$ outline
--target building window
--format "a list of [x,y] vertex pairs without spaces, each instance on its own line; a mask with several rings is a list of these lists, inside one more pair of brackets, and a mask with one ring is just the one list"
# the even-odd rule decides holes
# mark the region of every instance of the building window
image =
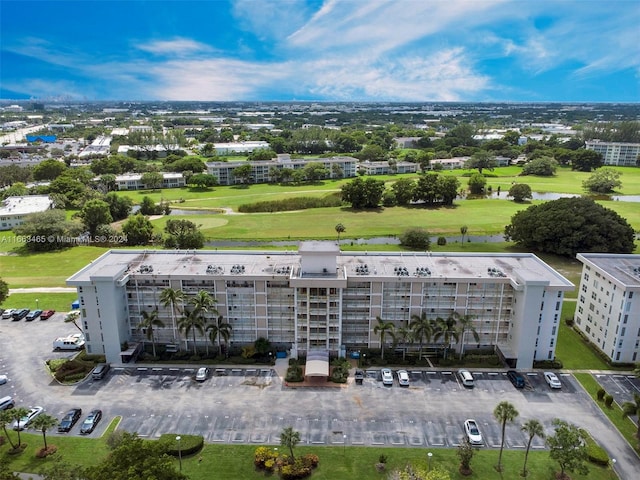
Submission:
[[551,349],[548,353],[548,359],[551,360],[552,360],[553,356],[553,352]]
[[633,292],[629,292],[628,298],[631,299],[633,298]]

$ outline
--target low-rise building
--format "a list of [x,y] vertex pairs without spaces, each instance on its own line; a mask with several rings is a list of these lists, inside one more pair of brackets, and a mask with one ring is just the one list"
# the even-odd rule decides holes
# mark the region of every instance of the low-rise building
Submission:
[[416,163],[400,161],[398,162],[378,161],[373,162],[369,161],[360,162],[358,166],[359,170],[365,175],[383,175],[392,174],[415,173],[419,170],[420,165]]
[[24,223],[25,218],[31,214],[41,212],[53,208],[53,202],[48,195],[33,195],[29,196],[15,196],[9,197],[2,201],[0,205],[0,230],[9,230]]
[[576,256],[583,264],[579,290],[579,295],[574,320],[576,327],[599,349],[613,362],[627,363],[638,362],[640,349],[640,255],[622,254],[583,253]]
[[[220,314],[232,327],[230,342],[235,347],[249,345],[262,336],[274,345],[291,351],[294,356],[316,350],[328,350],[333,356],[346,351],[381,347],[380,335],[375,332],[378,318],[391,322],[396,329],[405,328],[417,317],[425,316],[429,319],[468,315],[480,339],[476,341],[468,331],[451,348],[467,350],[481,348],[495,351],[512,367],[530,368],[535,360],[554,359],[564,292],[574,289],[571,283],[533,254],[342,252],[335,242],[308,241],[300,243],[298,251],[181,251],[111,250],[69,278],[66,283],[77,288],[87,352],[106,355],[108,362],[122,363],[121,345],[143,340],[139,327],[144,312],[156,310],[165,327],[154,327],[156,343],[192,348],[194,338],[179,331],[177,316],[197,293],[204,289],[214,299],[216,312],[205,313],[207,322],[213,322]],[[175,308],[163,306],[158,297],[167,287],[184,292],[186,299]],[[396,343],[395,349],[418,352],[418,344],[406,341]],[[201,348],[210,341],[204,336],[196,335],[195,343]],[[424,346],[442,351],[444,344]]]
[[[116,179],[117,190],[139,190],[148,188],[142,180],[143,174],[137,173],[127,173],[129,174],[117,175]],[[185,180],[183,174],[179,172],[165,172],[167,173],[162,173],[163,181],[161,188],[177,188],[185,186]]]

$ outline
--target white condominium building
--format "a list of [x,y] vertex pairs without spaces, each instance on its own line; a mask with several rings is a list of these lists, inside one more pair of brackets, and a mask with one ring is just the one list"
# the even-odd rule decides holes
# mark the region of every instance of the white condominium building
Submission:
[[583,253],[576,256],[583,264],[578,302],[575,314],[575,324],[587,337],[595,345],[613,362],[626,363],[637,362],[640,350],[640,255],[624,254]]
[[[181,290],[186,296],[185,302],[177,306],[179,311],[189,310],[189,299],[203,289],[215,299],[217,311],[232,328],[230,342],[232,346],[247,345],[262,337],[296,355],[322,349],[334,354],[366,348],[380,348],[380,336],[373,331],[378,317],[398,328],[407,327],[414,315],[435,319],[456,315],[469,315],[480,338],[477,342],[469,332],[453,348],[494,348],[512,367],[531,368],[534,360],[554,359],[564,293],[575,288],[568,280],[532,254],[341,252],[336,242],[302,241],[297,251],[152,251],[111,250],[67,279],[67,284],[77,287],[88,353],[106,354],[108,362],[121,363],[121,345],[143,340],[139,326],[142,311],[151,312],[156,309],[166,327],[153,329],[156,342],[190,348],[194,337],[183,335],[176,326],[178,312],[161,304],[159,295],[166,288]],[[400,342],[396,348],[410,348],[417,352],[417,346]],[[196,341],[201,348],[210,340],[199,336]],[[218,316],[210,312],[211,321]]]
[[590,149],[602,154],[603,158],[603,164],[609,166],[640,166],[640,143],[605,142],[596,140],[592,141],[587,141],[585,145],[586,149]]

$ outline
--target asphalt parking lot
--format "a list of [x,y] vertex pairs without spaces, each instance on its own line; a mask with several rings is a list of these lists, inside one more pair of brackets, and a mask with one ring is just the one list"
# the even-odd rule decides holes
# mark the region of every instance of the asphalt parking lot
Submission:
[[[410,387],[383,386],[378,369],[367,369],[363,385],[355,385],[352,377],[346,386],[329,388],[316,387],[300,388],[285,385],[280,375],[286,370],[286,358],[275,367],[212,367],[210,377],[202,383],[194,381],[197,366],[150,366],[132,365],[114,366],[103,380],[88,379],[74,386],[61,386],[50,378],[43,366],[45,359],[72,355],[68,352],[52,352],[52,342],[55,337],[74,332],[75,326],[63,323],[63,315],[48,320],[28,323],[4,321],[0,322],[0,373],[6,373],[11,380],[0,388],[0,396],[12,395],[21,406],[41,405],[51,414],[60,418],[71,407],[83,408],[83,417],[92,409],[101,408],[106,416],[91,436],[101,435],[114,416],[122,416],[120,427],[148,438],[156,438],[165,433],[200,434],[210,443],[276,444],[283,427],[290,426],[300,432],[302,443],[313,445],[352,445],[436,448],[458,446],[464,434],[464,419],[473,418],[478,422],[485,448],[499,448],[501,428],[493,416],[494,407],[502,400],[512,402],[520,414],[515,423],[506,425],[505,448],[524,449],[528,438],[519,429],[526,420],[534,418],[542,422],[547,433],[553,433],[552,420],[558,417],[577,424],[591,432],[618,462],[638,463],[638,459],[571,374],[558,374],[563,388],[554,391],[548,387],[541,371],[525,372],[526,386],[520,390],[515,389],[502,370],[489,371],[472,369],[476,388],[468,389],[460,384],[454,371],[409,369]],[[605,377],[631,392],[629,378]],[[68,433],[62,435],[79,435],[80,422]],[[533,448],[544,448],[543,440],[535,438]]]
[[615,401],[619,404],[629,401],[633,401],[633,394],[640,394],[640,378],[627,374],[595,374],[594,376],[600,385],[604,388],[606,392],[613,396]]

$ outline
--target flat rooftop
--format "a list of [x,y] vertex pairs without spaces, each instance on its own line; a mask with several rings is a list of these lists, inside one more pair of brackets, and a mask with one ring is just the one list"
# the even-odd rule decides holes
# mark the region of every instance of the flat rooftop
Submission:
[[33,195],[31,196],[15,196],[9,197],[0,203],[0,216],[7,215],[25,215],[44,211],[52,207],[52,201],[48,195]]
[[589,264],[598,268],[605,272],[621,284],[629,288],[635,288],[640,289],[640,255],[628,254],[613,254],[591,253],[581,253],[576,256],[584,264]]
[[[322,268],[317,272],[300,272],[301,254],[297,251],[216,251],[210,250],[188,251],[164,250],[110,250],[68,279],[67,283],[71,285],[81,284],[101,278],[105,280],[109,278],[118,279],[126,275],[142,276],[146,274],[157,276],[189,277],[262,278],[267,276],[284,279],[293,276],[303,277],[318,274],[328,277],[343,278],[360,278],[364,280],[433,278],[441,282],[467,281],[471,279],[520,283],[534,280],[544,282],[562,290],[573,290],[573,284],[533,254],[436,253],[402,253],[394,252],[352,253],[340,252],[335,245],[337,272],[325,272]],[[326,241],[328,253],[335,243]],[[314,243],[307,251],[312,252],[319,246]]]

